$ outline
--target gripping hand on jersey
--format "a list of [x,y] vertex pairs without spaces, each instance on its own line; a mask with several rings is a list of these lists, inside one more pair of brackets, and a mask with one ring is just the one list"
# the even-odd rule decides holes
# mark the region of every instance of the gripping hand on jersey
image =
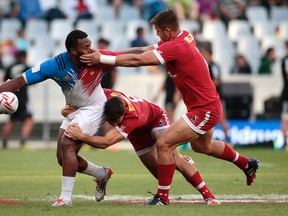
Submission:
[[75,106],[65,105],[61,110],[61,115],[65,117],[65,118],[70,114],[74,112],[79,109],[79,108]]
[[100,55],[101,55],[99,51],[97,50],[93,50],[93,52],[88,54],[82,54],[84,55],[80,56],[80,60],[81,62],[86,64],[88,66],[94,65],[100,63]]

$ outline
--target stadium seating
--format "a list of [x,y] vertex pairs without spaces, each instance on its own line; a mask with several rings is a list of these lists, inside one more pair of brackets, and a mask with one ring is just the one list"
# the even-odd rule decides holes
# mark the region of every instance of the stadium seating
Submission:
[[[222,72],[224,81],[234,81],[238,81],[243,77],[244,81],[252,81],[256,93],[254,104],[253,112],[257,112],[262,111],[264,99],[271,96],[271,89],[266,88],[269,85],[273,86],[273,95],[280,91],[281,85],[279,85],[281,78],[278,65],[276,71],[271,78],[263,79],[256,76],[258,69],[261,56],[269,46],[275,47],[279,61],[284,54],[284,40],[288,40],[288,16],[287,7],[271,7],[271,19],[266,9],[260,6],[248,6],[246,11],[247,21],[234,20],[226,27],[222,21],[218,20],[213,20],[205,21],[202,27],[198,21],[185,20],[181,21],[181,28],[191,31],[199,30],[204,39],[211,41],[213,50],[213,55],[216,62],[220,65]],[[99,10],[99,14],[91,20],[81,20],[77,22],[75,28],[84,30],[88,33],[94,47],[98,37],[104,37],[110,40],[111,45],[108,49],[118,50],[130,47],[130,41],[136,37],[136,29],[140,26],[144,27],[148,41],[152,44],[159,39],[147,21],[140,18],[139,10],[129,5],[124,4],[121,10],[119,19],[115,19],[113,8],[108,4],[106,0],[98,0]],[[28,21],[25,30],[26,36],[32,47],[28,51],[28,60],[29,64],[34,65],[65,50],[64,41],[68,33],[73,29],[74,20],[53,20],[50,24],[44,20],[34,20]],[[126,92],[142,96],[149,99],[154,90],[155,84],[150,82],[151,77],[145,77],[148,73],[141,73],[148,69],[143,67],[139,70],[128,68],[119,68],[120,74],[125,76],[125,78],[120,78],[117,88]],[[245,55],[252,68],[253,74],[249,76],[237,76],[237,80],[234,75],[229,74],[237,52]],[[16,34],[17,30],[22,26],[18,19],[1,19],[0,36],[2,40],[6,38],[13,38]],[[53,98],[48,106],[52,109],[50,118],[56,121],[61,118],[58,108],[62,106],[63,98],[58,100],[59,88],[54,86],[50,88]],[[49,9],[62,1],[50,0],[52,1],[40,0],[44,8]],[[135,77],[128,78],[132,82],[127,86],[127,77],[135,74],[139,77],[139,81],[146,80],[142,84],[137,86],[137,88],[133,85]],[[36,112],[35,119],[43,119],[43,106],[41,105]],[[38,98],[42,98],[44,90],[39,91],[33,91],[33,95],[37,94]],[[1,59],[7,64],[12,60],[8,58]],[[154,88],[147,88],[147,85],[152,86]],[[155,85],[161,84],[161,80]],[[40,87],[33,87],[34,90]],[[270,81],[276,79],[277,82]],[[146,85],[143,89],[141,85]]]
[[267,36],[262,39],[261,47],[262,53],[266,52],[269,47],[274,47],[276,51],[277,57],[279,59],[281,59],[285,54],[285,47],[283,41],[279,40],[280,39],[275,36]]
[[275,27],[273,23],[269,21],[265,21],[267,22],[258,22],[254,24],[253,28],[254,30],[254,34],[256,38],[260,41],[264,38],[268,36],[270,37],[275,36],[276,31]]
[[50,35],[52,39],[59,43],[63,42],[65,39],[67,35],[70,31],[74,29],[73,25],[73,21],[68,19],[55,19],[51,21],[50,28]]
[[7,39],[11,39],[15,38],[16,35],[18,30],[21,28],[21,21],[20,23],[19,19],[13,18],[5,18],[1,20],[0,33],[0,38],[3,40]]
[[249,22],[253,27],[255,25],[253,24],[260,22],[264,22],[268,21],[269,17],[268,18],[268,13],[267,9],[263,6],[250,6],[249,8],[248,6],[245,12],[247,18]]
[[187,20],[181,20],[180,23],[181,28],[188,31],[192,33],[195,31],[200,31],[201,29],[199,22],[198,22],[194,20],[189,20],[185,19]]
[[228,25],[228,35],[229,39],[235,42],[239,40],[237,39],[247,36],[251,36],[252,34],[251,27],[248,21],[244,20],[231,20]]
[[203,24],[202,34],[204,38],[205,39],[211,41],[216,41],[221,40],[224,36],[225,38],[227,37],[226,28],[224,24],[221,20],[206,20]]
[[135,40],[136,34],[136,29],[139,27],[143,27],[143,28],[145,32],[145,33],[149,35],[150,33],[150,27],[147,21],[146,21],[142,19],[139,19],[135,20],[131,20],[127,22],[126,29],[126,35],[129,41],[133,40],[134,38]]
[[287,21],[288,19],[288,7],[282,6],[273,6],[272,5],[270,14],[271,22],[274,23],[276,24],[274,25],[280,25],[278,24],[284,21]]
[[49,27],[48,23],[46,20],[38,19],[32,19],[27,21],[25,29],[25,36],[29,43],[33,43],[38,38],[43,36],[47,36],[49,33],[48,29]]
[[99,37],[100,33],[99,34],[100,27],[99,23],[96,22],[95,19],[90,19],[92,20],[86,19],[80,19],[76,24],[75,28],[78,29],[79,29],[87,33],[93,44],[95,45],[95,43]]
[[288,40],[288,20],[281,22],[278,27],[279,27],[278,31],[280,39],[282,39],[284,42],[284,40]]
[[243,37],[238,40],[237,45],[237,53],[242,54],[245,56],[251,67],[252,71],[253,74],[257,74],[260,62],[261,55],[261,51],[259,42],[258,41],[255,37],[251,35],[252,36]]

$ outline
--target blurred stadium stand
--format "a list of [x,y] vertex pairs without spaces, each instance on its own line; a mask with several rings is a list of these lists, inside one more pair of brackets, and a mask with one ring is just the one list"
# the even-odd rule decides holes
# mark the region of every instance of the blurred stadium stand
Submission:
[[[203,38],[211,41],[215,60],[221,67],[224,84],[233,83],[228,92],[238,94],[240,100],[239,91],[234,87],[246,83],[243,89],[249,91],[249,111],[244,118],[253,118],[266,112],[265,101],[272,97],[280,95],[282,87],[282,80],[280,70],[280,59],[284,54],[284,41],[288,39],[288,7],[272,6],[271,17],[263,6],[252,6],[247,8],[246,13],[248,20],[244,21],[235,20],[226,27],[220,20],[204,21],[202,28],[197,21],[185,20],[181,22],[182,28],[192,32],[199,29]],[[108,38],[111,42],[110,50],[116,50],[123,49],[130,46],[130,42],[134,37],[137,26],[144,26],[147,40],[153,43],[158,39],[146,20],[141,19],[139,12],[133,6],[124,4],[119,18],[115,19],[113,8],[104,0],[98,0],[99,14],[91,20],[80,20],[74,27],[72,19],[56,19],[49,23],[44,20],[32,20],[27,23],[26,30],[26,37],[30,45],[28,52],[28,61],[32,66],[65,50],[64,41],[68,32],[74,28],[82,29],[88,33],[94,47],[98,38],[103,37]],[[36,122],[40,123],[46,121],[51,123],[51,128],[57,127],[62,118],[60,114],[60,109],[64,104],[64,96],[60,93],[61,89],[52,81],[30,86],[30,93]],[[133,68],[119,68],[120,75],[115,88],[126,93],[136,95],[150,100],[161,84],[164,78],[164,74],[150,74],[144,66],[139,69]],[[257,72],[261,56],[269,46],[275,46],[278,58],[274,66],[272,75],[258,77]],[[230,71],[234,63],[234,57],[238,52],[245,55],[253,70],[253,75],[243,75],[231,74]],[[0,29],[0,39],[12,38],[20,27],[20,23],[14,19],[2,19]],[[44,8],[48,9],[56,6],[59,2],[55,0],[51,1],[41,0]],[[181,103],[177,108],[176,113],[177,117],[187,109]],[[0,123],[5,121],[7,116],[1,116]],[[163,106],[161,97],[157,103]]]

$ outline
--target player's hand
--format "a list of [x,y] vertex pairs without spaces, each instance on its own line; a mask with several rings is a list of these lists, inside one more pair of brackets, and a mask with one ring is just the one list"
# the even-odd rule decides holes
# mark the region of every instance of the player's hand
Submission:
[[74,123],[70,124],[70,125],[65,132],[65,135],[71,139],[76,140],[81,140],[81,139],[84,135],[77,123]]
[[74,112],[79,109],[79,108],[75,106],[65,105],[61,110],[61,112],[62,116],[66,117],[70,114]]
[[88,54],[84,54],[81,56],[80,57],[80,61],[88,66],[94,65],[100,63],[100,55],[101,55],[99,51],[98,50],[94,50],[93,52]]

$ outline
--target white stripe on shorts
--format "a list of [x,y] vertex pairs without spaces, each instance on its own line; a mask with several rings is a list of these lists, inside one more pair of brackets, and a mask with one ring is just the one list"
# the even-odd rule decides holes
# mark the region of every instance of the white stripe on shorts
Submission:
[[191,129],[197,133],[203,135],[207,132],[205,131],[204,131],[199,128],[193,124],[187,116],[185,113],[183,116],[182,114],[182,119],[186,122]]

